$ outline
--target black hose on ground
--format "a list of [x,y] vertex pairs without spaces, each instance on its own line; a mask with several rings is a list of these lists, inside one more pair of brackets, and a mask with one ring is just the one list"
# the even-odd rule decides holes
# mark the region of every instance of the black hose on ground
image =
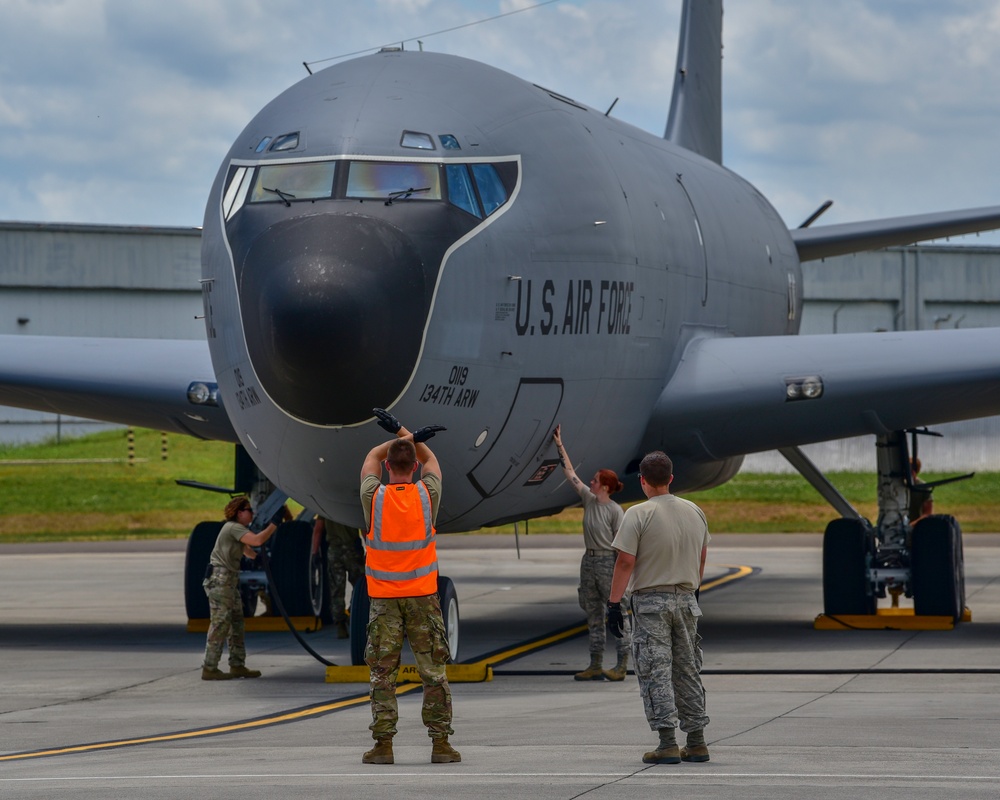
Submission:
[[266,548],[262,547],[260,553],[265,573],[268,580],[269,590],[277,608],[288,628],[305,650],[321,663],[327,666],[338,666],[321,656],[306,642],[295,628],[288,615],[279,596],[271,571]]

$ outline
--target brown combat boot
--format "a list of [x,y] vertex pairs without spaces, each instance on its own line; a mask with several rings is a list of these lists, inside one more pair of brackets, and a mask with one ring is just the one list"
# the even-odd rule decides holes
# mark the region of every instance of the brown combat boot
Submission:
[[256,678],[261,677],[262,673],[258,670],[249,669],[243,665],[230,666],[229,675],[233,678]]
[[671,727],[658,729],[659,740],[657,748],[643,755],[642,762],[649,764],[677,764],[681,763],[680,750],[676,743],[676,736],[675,729]]
[[224,672],[215,667],[213,668],[203,667],[202,676],[202,680],[230,680],[233,676],[229,673]]
[[447,736],[433,739],[431,759],[431,763],[454,763],[461,762],[461,754],[451,746]]
[[708,762],[710,759],[708,748],[705,744],[695,745],[688,744],[680,749],[680,757],[683,762]]
[[605,676],[602,667],[602,654],[591,653],[591,659],[590,666],[584,670],[574,675],[574,680],[580,681],[603,680]]
[[616,682],[624,680],[627,674],[628,658],[628,653],[623,653],[619,655],[618,661],[615,667],[609,670],[604,670],[603,675],[607,680]]
[[364,753],[362,760],[364,764],[394,764],[394,758],[391,737],[384,737],[376,740],[375,746],[370,750]]
[[642,762],[649,764],[679,764],[681,761],[681,752],[677,745],[661,747],[653,751],[647,752],[642,756]]
[[346,622],[342,621],[337,623],[337,631],[336,635],[338,639],[345,639],[349,638],[349,631]]

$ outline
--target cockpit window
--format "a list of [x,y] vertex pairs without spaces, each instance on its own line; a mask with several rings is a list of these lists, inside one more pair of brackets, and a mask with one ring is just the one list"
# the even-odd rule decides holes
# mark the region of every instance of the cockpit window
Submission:
[[401,202],[418,201],[444,201],[480,220],[489,216],[508,201],[516,181],[517,166],[511,161],[492,163],[383,161],[327,159],[312,161],[291,161],[236,165],[231,167],[222,199],[223,212],[227,221],[233,219],[245,204],[277,204],[291,207],[293,203],[326,200],[382,200],[388,206]]
[[446,168],[446,173],[449,201],[456,206],[479,218],[482,216],[469,173],[466,164],[448,164]]
[[278,201],[287,203],[292,200],[308,200],[332,197],[336,161],[319,161],[306,163],[266,165],[259,168],[250,199],[251,203]]
[[460,150],[461,148],[457,138],[451,134],[440,134],[439,139],[444,150]]
[[347,197],[361,199],[377,199],[442,200],[439,166],[428,163],[401,163],[354,161],[350,162],[346,192]]
[[429,134],[410,131],[404,131],[401,138],[401,147],[429,150],[434,150],[435,146],[432,138]]
[[275,138],[274,142],[270,146],[269,150],[275,152],[293,150],[299,146],[299,140],[300,136],[299,132],[294,132],[281,135]]
[[486,216],[488,216],[507,201],[507,194],[504,186],[500,179],[494,166],[490,164],[479,163],[470,165],[479,193]]

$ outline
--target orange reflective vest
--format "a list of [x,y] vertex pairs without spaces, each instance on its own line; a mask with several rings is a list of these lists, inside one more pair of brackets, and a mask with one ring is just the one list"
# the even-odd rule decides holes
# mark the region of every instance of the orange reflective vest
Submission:
[[430,496],[423,482],[381,485],[372,498],[371,524],[367,534],[366,573],[369,597],[392,598],[426,596],[437,592],[438,566]]

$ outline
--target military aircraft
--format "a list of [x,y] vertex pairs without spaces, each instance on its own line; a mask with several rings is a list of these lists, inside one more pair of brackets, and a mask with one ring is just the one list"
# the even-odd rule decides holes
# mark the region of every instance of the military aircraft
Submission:
[[[609,466],[625,476],[630,500],[640,497],[635,474],[642,454],[660,448],[674,457],[677,492],[716,487],[736,475],[745,454],[778,448],[839,512],[824,538],[824,602],[827,613],[870,613],[886,591],[913,595],[917,612],[961,616],[964,601],[961,531],[952,517],[907,518],[912,487],[906,432],[928,425],[1000,413],[1000,365],[994,329],[799,336],[802,261],[1000,227],[1000,206],[790,230],[761,192],[722,165],[721,76],[722,0],[685,0],[670,115],[662,138],[557,92],[465,58],[389,48],[318,71],[281,93],[249,122],[222,162],[207,202],[202,239],[206,342],[0,337],[0,402],[240,443],[262,478],[315,513],[359,527],[358,470],[366,451],[385,436],[371,410],[386,407],[411,429],[432,423],[447,426],[431,443],[446,476],[437,529],[446,533],[551,515],[579,500],[561,477],[551,435],[558,421],[584,469]],[[874,525],[863,519],[800,451],[803,444],[867,434],[876,435],[880,514]],[[284,537],[283,572],[307,608],[322,603],[322,554],[305,527]],[[187,582],[199,596],[201,571],[217,527],[192,533]],[[450,633],[457,636],[457,599],[445,583]]]

